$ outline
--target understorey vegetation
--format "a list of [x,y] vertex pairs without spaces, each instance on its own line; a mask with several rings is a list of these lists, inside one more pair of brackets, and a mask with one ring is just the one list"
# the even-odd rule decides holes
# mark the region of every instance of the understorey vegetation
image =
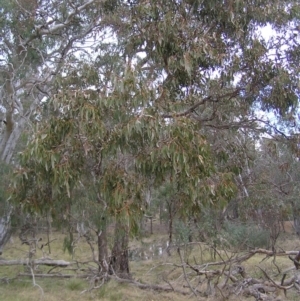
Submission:
[[[261,247],[262,242],[259,238],[248,246],[246,234],[242,245],[230,244],[229,238],[235,239],[230,232],[223,236],[219,236],[219,241],[212,243],[186,240],[182,241],[178,240],[171,247],[168,242],[167,223],[160,224],[158,220],[154,220],[152,226],[152,235],[150,224],[144,226],[144,237],[139,239],[131,239],[127,249],[130,266],[130,277],[124,277],[115,273],[99,273],[99,262],[97,256],[97,236],[88,231],[84,233],[77,231],[73,233],[73,242],[71,250],[63,250],[62,246],[67,234],[52,227],[50,236],[44,223],[40,220],[34,228],[23,228],[20,237],[13,236],[12,240],[6,246],[7,252],[0,259],[1,272],[0,277],[1,283],[0,290],[5,300],[9,300],[9,292],[13,286],[15,291],[14,298],[21,296],[26,299],[39,298],[46,300],[67,300],[71,295],[82,300],[89,300],[90,296],[111,300],[118,299],[125,295],[127,299],[134,300],[153,298],[157,300],[223,300],[254,300],[296,300],[300,290],[299,283],[299,251],[291,248],[298,245],[295,241],[295,234],[288,233],[282,234],[274,250]],[[107,240],[112,249],[114,240],[112,236]],[[62,287],[59,296],[54,287]],[[113,227],[108,232],[113,234]],[[174,236],[181,236],[175,231]],[[287,246],[290,250],[284,251]]]

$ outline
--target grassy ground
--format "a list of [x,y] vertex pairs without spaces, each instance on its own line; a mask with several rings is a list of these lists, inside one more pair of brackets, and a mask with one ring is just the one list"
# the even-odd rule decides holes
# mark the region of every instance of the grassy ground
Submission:
[[[1,266],[0,271],[0,301],[24,301],[41,300],[50,301],[59,300],[63,301],[72,300],[93,300],[116,301],[123,300],[152,301],[159,300],[163,301],[172,300],[217,300],[214,298],[205,298],[189,296],[184,296],[180,294],[160,292],[148,290],[142,290],[129,284],[121,284],[114,281],[110,281],[98,289],[88,290],[91,286],[91,282],[87,279],[74,278],[70,279],[53,279],[35,278],[35,286],[32,277],[25,277],[18,275],[25,272],[26,267],[20,266]],[[178,255],[174,249],[172,256],[163,255],[153,260],[150,255],[148,260],[138,260],[130,262],[133,278],[141,282],[157,284],[161,285],[166,284],[166,279],[171,281],[179,278],[176,288],[181,289],[186,284],[183,278],[181,269],[176,269],[169,263],[181,263]],[[56,232],[51,235],[51,239],[54,239],[51,244],[51,255],[47,247],[42,248],[45,251],[38,249],[35,258],[48,257],[55,259],[62,259],[69,261],[92,262],[92,255],[89,245],[82,239],[79,240],[73,256],[63,251],[63,241],[66,235]],[[269,275],[274,275],[278,272],[277,267],[281,269],[291,267],[291,261],[287,258],[276,258],[276,265],[272,262],[273,258],[265,259],[265,256],[255,256],[244,264],[247,271],[255,278],[263,278],[263,274],[259,267],[265,269]],[[28,254],[28,246],[22,245],[17,237],[14,237],[5,248],[3,256],[6,260],[15,259],[27,258]],[[183,253],[184,256],[188,254],[190,259],[197,262],[212,261],[211,253],[207,246],[203,245],[194,247],[192,251]],[[299,241],[295,236],[289,235],[283,235],[280,240],[278,249],[282,247],[285,250],[295,250],[299,249]],[[153,235],[140,241],[132,241],[131,249],[155,243],[159,245],[162,240],[166,239],[166,235]],[[55,272],[65,274],[74,272],[68,268],[58,268],[51,272]],[[299,300],[299,296],[292,292],[288,292],[287,300]],[[41,267],[37,267],[36,273],[47,273],[50,268]],[[40,244],[47,241],[46,235],[39,235],[43,238]],[[243,300],[240,296],[229,300]],[[149,253],[149,248],[144,249]]]
[[[170,293],[159,293],[154,291],[142,290],[128,284],[121,284],[114,281],[110,281],[98,289],[88,291],[91,286],[89,279],[71,278],[73,279],[55,279],[35,278],[35,286],[32,277],[27,277],[19,276],[20,273],[28,272],[24,266],[1,266],[0,271],[0,301],[24,301],[41,300],[50,301],[59,300],[63,301],[72,300],[101,300],[106,301],[133,300],[154,300],[160,300],[164,301],[171,300],[183,300],[181,295]],[[51,255],[48,248],[44,247],[44,253],[39,248],[36,253],[35,258],[48,257],[55,260],[62,259],[69,261],[75,261],[85,262],[90,261],[93,267],[92,254],[89,245],[82,239],[79,240],[73,256],[63,251],[63,241],[66,235],[56,232],[51,235],[51,239],[55,239],[51,244]],[[131,262],[132,273],[134,278],[153,281],[153,275],[159,276],[162,267],[155,269],[152,273],[146,274],[156,264],[160,261],[146,260],[144,261]],[[7,260],[27,258],[28,254],[28,246],[22,245],[17,237],[15,237],[6,245],[2,258]],[[72,273],[68,268],[58,268],[52,272],[65,274]],[[35,273],[46,272],[51,268],[38,267]],[[132,247],[137,247],[141,245],[141,241],[134,241]],[[42,241],[46,241],[46,235],[41,235]],[[143,243],[147,243],[150,239],[146,239]],[[160,283],[159,277],[155,283]]]

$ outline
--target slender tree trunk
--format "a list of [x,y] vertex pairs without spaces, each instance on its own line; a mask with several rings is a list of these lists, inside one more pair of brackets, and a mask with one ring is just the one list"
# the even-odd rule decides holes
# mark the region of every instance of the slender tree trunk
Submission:
[[173,237],[172,239],[173,229],[173,220],[172,213],[170,213],[169,220],[169,245],[173,244],[172,243]]
[[297,235],[300,236],[300,216],[298,215],[294,215],[293,219],[294,223],[294,227]]
[[173,239],[173,222],[174,214],[173,210],[172,201],[169,201],[171,202],[167,204],[168,208],[168,212],[169,218],[168,222],[169,240],[167,250],[166,250],[168,255],[171,256],[171,250]]
[[3,217],[0,217],[0,256],[2,253],[3,248],[9,239],[11,235],[11,229],[10,225],[12,210],[11,207]]
[[110,261],[110,274],[115,274],[122,278],[130,278],[129,260],[128,253],[129,234],[129,230],[128,221],[125,222],[120,219],[120,217],[117,217],[116,226],[115,231],[114,244]]
[[50,234],[52,234],[52,220],[51,215],[49,210],[47,213],[46,220],[47,218],[47,239],[48,251],[50,255],[51,253]]
[[163,206],[163,202],[160,202],[159,208],[159,212],[160,226],[162,224],[163,218],[163,210],[164,210]]
[[293,215],[294,227],[295,230],[297,235],[300,236],[300,209],[294,202],[290,203],[292,204]]
[[173,234],[173,209],[172,202],[171,200],[168,204],[168,209],[169,219],[168,223],[169,233],[169,247],[172,243],[173,237],[172,238]]
[[97,234],[98,238],[98,256],[99,268],[99,272],[103,273],[107,273],[108,271],[108,259],[107,240],[107,230],[105,225],[102,230],[99,230]]

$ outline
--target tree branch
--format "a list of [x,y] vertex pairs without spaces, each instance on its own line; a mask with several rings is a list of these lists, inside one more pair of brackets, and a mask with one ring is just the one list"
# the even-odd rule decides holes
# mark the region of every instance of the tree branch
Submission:
[[51,35],[67,27],[73,20],[76,15],[92,4],[100,1],[93,0],[89,0],[84,3],[84,4],[80,6],[75,8],[70,14],[65,21],[59,24],[56,24],[52,26],[48,26],[52,23],[52,20],[45,24],[38,26],[35,28],[35,32],[30,37],[25,40],[23,44],[24,46],[28,46],[30,42],[45,35]]
[[216,102],[220,101],[222,99],[229,97],[231,98],[237,96],[241,90],[240,88],[239,88],[232,92],[226,93],[223,95],[211,95],[204,98],[200,101],[195,104],[189,108],[182,112],[176,113],[177,112],[172,113],[168,113],[162,114],[162,117],[165,118],[171,118],[187,116],[194,112],[198,107],[204,104],[209,101]]

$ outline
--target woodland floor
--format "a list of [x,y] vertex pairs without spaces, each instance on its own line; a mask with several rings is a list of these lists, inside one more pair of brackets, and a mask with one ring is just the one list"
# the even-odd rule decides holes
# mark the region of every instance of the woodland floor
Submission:
[[[111,280],[95,289],[91,289],[95,284],[89,279],[73,278],[69,279],[63,278],[43,278],[21,275],[25,273],[29,273],[26,266],[15,265],[13,266],[0,266],[0,301],[25,301],[40,300],[51,301],[84,300],[122,301],[129,300],[135,301],[200,300],[222,300],[222,296],[200,296],[194,297],[192,293],[185,295],[173,292],[165,292],[148,289],[141,289],[131,284],[118,282]],[[150,283],[156,285],[167,285],[169,281],[179,278],[182,271],[174,266],[180,261],[175,249],[169,257],[164,250],[167,237],[165,228],[155,224],[152,232],[161,234],[146,235],[142,240],[132,240],[130,247],[131,260],[130,267],[134,279],[141,283]],[[63,242],[66,236],[60,231],[53,231],[51,235],[51,250],[46,246],[36,251],[35,258],[41,258],[46,257],[55,260],[62,260],[79,263],[66,268],[56,268],[50,272],[58,274],[74,274],[75,269],[84,265],[86,270],[95,268],[91,250],[84,238],[79,238],[73,256],[63,250]],[[257,255],[242,264],[248,272],[256,278],[263,278],[261,267],[270,274],[275,274],[277,267],[273,264],[274,256],[267,259],[265,255]],[[28,258],[28,246],[21,244],[18,236],[14,236],[6,246],[0,260],[24,259]],[[300,239],[295,235],[282,233],[278,241],[277,248],[286,250],[300,250]],[[188,256],[200,260],[209,262],[213,261],[212,252],[204,245],[197,245],[191,250],[183,252],[183,256]],[[286,257],[276,257],[276,265],[281,269],[292,267],[292,262]],[[286,297],[281,291],[277,300],[300,300],[300,295],[293,291],[288,291]],[[40,266],[35,269],[34,274],[44,274],[49,272],[51,267]],[[255,300],[254,297],[231,296],[229,300]],[[39,234],[42,239],[39,243],[40,248],[47,240],[47,236],[44,232]],[[179,281],[176,288],[181,289],[187,286],[183,281]],[[78,233],[73,235],[77,237]]]

